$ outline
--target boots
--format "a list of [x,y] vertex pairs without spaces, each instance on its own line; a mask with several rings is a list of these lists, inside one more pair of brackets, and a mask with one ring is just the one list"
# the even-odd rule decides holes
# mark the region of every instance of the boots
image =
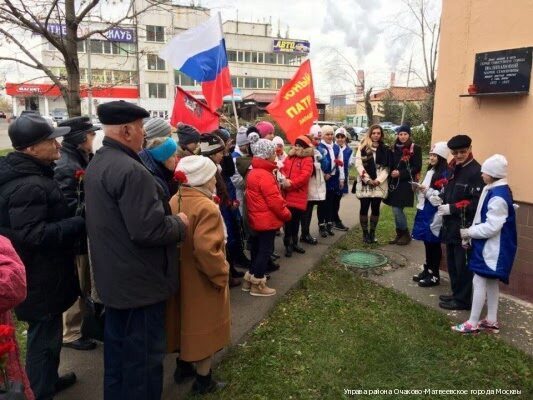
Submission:
[[440,279],[438,267],[435,269],[429,269],[428,267],[427,274],[424,278],[423,278],[419,280],[418,285],[421,287],[431,287],[436,286],[440,284]]
[[246,271],[244,276],[243,279],[243,283],[241,289],[242,291],[249,292],[251,289],[251,279],[252,275],[248,272],[250,271]]
[[291,238],[289,237],[285,237],[283,241],[284,241],[285,251],[285,256],[287,257],[291,257],[292,255],[293,250]]
[[193,384],[190,392],[196,395],[200,395],[214,392],[225,387],[227,384],[224,382],[218,382],[212,379],[212,372],[210,371],[208,375],[204,376],[196,374],[196,378]]
[[377,243],[377,241],[375,238],[375,233],[379,219],[379,216],[371,216],[370,219],[370,224],[369,239],[369,243]]
[[412,279],[414,280],[412,281],[418,282],[425,278],[429,275],[428,268],[427,264],[424,264],[423,267],[423,271],[416,275],[413,275]]
[[327,233],[331,236],[333,236],[336,234],[333,231],[333,223],[329,222],[326,225],[326,229]]
[[181,360],[178,357],[176,360],[176,368],[174,374],[174,381],[179,384],[186,380],[187,378],[195,376],[195,369],[192,363]]
[[265,277],[258,279],[253,274],[250,278],[251,286],[250,295],[254,296],[263,297],[267,297],[272,296],[276,294],[276,290],[267,286],[267,278]]
[[396,244],[401,246],[409,244],[411,240],[411,236],[409,230],[407,229],[403,230],[401,230],[401,235],[399,239],[397,240]]
[[388,242],[390,244],[397,244],[398,240],[402,237],[402,233],[403,231],[397,228],[396,229],[396,237]]
[[368,216],[366,215],[360,215],[360,223],[363,233],[363,242],[367,244],[370,243],[369,237],[368,224]]
[[321,237],[324,238],[328,237],[327,227],[325,223],[321,224],[319,224],[319,232]]
[[300,241],[309,244],[314,245],[318,244],[318,242],[316,238],[312,236],[309,233],[303,234],[303,232],[300,238]]
[[305,250],[301,247],[298,246],[298,238],[297,236],[292,238],[292,250],[297,253],[302,254],[306,253],[305,252]]

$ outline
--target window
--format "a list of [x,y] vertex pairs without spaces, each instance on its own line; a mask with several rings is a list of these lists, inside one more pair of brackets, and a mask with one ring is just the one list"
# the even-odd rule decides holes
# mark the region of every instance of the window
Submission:
[[277,56],[277,64],[284,64],[285,62],[285,54],[278,53]]
[[154,83],[148,83],[148,92],[149,98],[166,98],[166,84]]
[[276,79],[272,78],[264,78],[264,88],[267,89],[276,89]]
[[231,83],[233,87],[237,87],[237,77],[232,76],[231,79]]
[[168,111],[154,110],[150,110],[149,112],[152,118],[162,118],[167,119],[168,117]]
[[228,50],[227,53],[228,61],[233,61],[233,62],[237,61],[237,51],[233,50]]
[[108,83],[114,83],[113,80],[113,71],[111,70],[105,70],[104,72],[105,78],[105,82]]
[[256,62],[260,63],[264,63],[264,53],[262,52],[258,52],[258,61]]
[[115,70],[113,72],[113,80],[114,84],[120,85],[123,84],[131,84],[131,71],[127,71]]
[[276,58],[277,54],[273,53],[265,53],[265,63],[274,64],[276,64]]
[[80,83],[87,83],[87,70],[84,68],[80,68]]
[[114,46],[116,46],[118,50],[115,54],[126,55],[134,55],[136,52],[136,47],[135,43],[123,43],[117,44],[119,43],[114,43]]
[[147,57],[147,69],[150,70],[162,71],[166,70],[165,61],[157,56],[156,54],[148,54]]
[[246,77],[244,80],[244,87],[247,88],[257,88],[257,78],[253,77]]
[[91,74],[92,80],[92,84],[95,85],[101,84],[105,83],[105,77],[104,70],[100,69],[92,69]]
[[237,87],[242,88],[244,88],[244,77],[238,77],[238,83]]
[[247,51],[245,52],[244,53],[244,62],[250,63],[251,61],[251,53],[253,52]]
[[77,44],[77,51],[81,53],[84,53],[85,51],[85,41],[78,41]]
[[184,86],[197,86],[196,82],[191,78],[184,74],[179,71],[175,71],[175,85]]
[[164,27],[162,26],[157,26],[147,25],[146,28],[146,39],[147,41],[156,42],[164,42]]
[[102,54],[103,52],[103,41],[91,39],[90,42],[90,47],[91,53],[96,54]]

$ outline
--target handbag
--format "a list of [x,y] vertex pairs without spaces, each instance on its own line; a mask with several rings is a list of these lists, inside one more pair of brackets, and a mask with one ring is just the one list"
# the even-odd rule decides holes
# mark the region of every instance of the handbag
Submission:
[[105,313],[105,305],[96,302],[89,296],[83,298],[85,309],[81,326],[81,333],[83,337],[89,338],[104,342]]
[[22,383],[18,382],[9,381],[3,385],[0,385],[0,400],[27,400],[27,399],[24,393],[24,387]]

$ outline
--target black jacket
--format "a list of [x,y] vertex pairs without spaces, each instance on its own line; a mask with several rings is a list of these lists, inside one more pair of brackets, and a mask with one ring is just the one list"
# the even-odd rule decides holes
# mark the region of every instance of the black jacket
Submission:
[[66,201],[57,183],[53,178],[53,168],[42,164],[32,157],[16,151],[0,159],[0,232],[10,239],[25,265],[26,269],[28,293],[25,301],[15,309],[19,319],[26,320],[36,320],[50,314],[59,314],[68,309],[79,295],[79,285],[77,279],[74,252],[74,244],[84,233],[84,221],[82,217],[70,217]]
[[86,212],[90,254],[97,292],[104,305],[117,309],[136,308],[157,303],[166,299],[178,288],[178,261],[177,244],[185,238],[185,226],[177,216],[169,215],[170,209],[164,205],[164,193],[136,153],[114,140],[105,137],[102,149],[97,151],[86,171],[85,178]]
[[[403,155],[403,150],[394,145],[390,151],[389,160],[389,193],[387,198],[384,202],[388,205],[396,207],[414,207],[414,192],[409,181],[417,181],[422,165],[422,155],[420,146],[415,144],[413,147],[413,152],[408,164],[404,161],[400,161]],[[399,170],[400,176],[397,178],[392,178],[390,174],[395,170]],[[410,145],[406,147],[410,150]]]
[[[464,165],[457,165],[451,173],[451,177],[448,183],[445,187],[441,196],[443,199],[443,204],[450,204],[450,209],[451,215],[443,217],[442,236],[442,242],[449,244],[461,244],[460,232],[458,231],[463,227],[469,227],[472,223],[483,187],[484,183],[481,177],[481,166],[476,160],[472,160]],[[468,200],[472,203],[465,209],[458,209],[454,204],[462,200]]]

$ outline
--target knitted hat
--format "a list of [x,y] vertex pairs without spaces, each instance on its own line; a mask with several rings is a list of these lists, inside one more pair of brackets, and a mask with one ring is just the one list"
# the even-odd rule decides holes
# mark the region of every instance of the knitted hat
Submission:
[[161,137],[170,136],[171,132],[171,128],[170,124],[161,118],[149,118],[144,123],[144,127],[146,134],[146,139],[152,139],[157,137]]
[[230,139],[230,133],[227,129],[223,128],[219,128],[215,133],[225,142]]
[[186,175],[187,179],[186,185],[193,187],[201,186],[206,183],[215,175],[217,168],[215,164],[208,158],[201,156],[192,155],[187,157],[181,158],[177,166],[176,171],[182,171]]
[[459,134],[451,138],[447,143],[449,149],[452,150],[462,149],[470,147],[472,141],[470,137],[466,135],[463,134]]
[[222,139],[216,134],[212,133],[213,134],[202,135],[200,142],[200,151],[203,156],[209,156],[224,150],[225,145]]
[[249,144],[250,142],[247,135],[246,130],[247,132],[247,128],[243,126],[241,126],[238,130],[236,137],[236,145],[239,146],[243,146]]
[[313,125],[310,130],[309,134],[313,136],[316,139],[321,135],[322,131],[321,132],[321,127],[318,125]]
[[345,128],[342,127],[338,128],[335,132],[335,137],[339,137],[337,136],[341,135],[345,137],[347,137],[347,133]]
[[181,147],[192,143],[196,143],[200,142],[201,136],[198,130],[192,126],[181,123],[178,123],[177,128],[178,141]]
[[481,172],[482,172],[494,178],[505,178],[507,175],[507,171],[508,163],[505,157],[499,154],[495,154],[484,161],[481,167]]
[[322,135],[329,134],[329,133],[333,134],[334,132],[334,128],[330,125],[324,125],[321,129]]
[[272,140],[273,143],[277,146],[279,145],[284,146],[285,144],[282,138],[278,136],[275,136]]
[[306,136],[304,135],[302,135],[298,137],[297,138],[295,141],[295,145],[299,145],[304,148],[312,147],[312,143],[310,139]]
[[260,139],[258,135],[253,132],[249,137],[251,144],[251,148],[253,155],[259,158],[266,159],[270,159],[275,152],[275,144],[271,141],[267,139]]
[[441,141],[443,142],[438,142],[433,145],[429,153],[432,154],[436,154],[441,157],[447,160],[450,154],[450,151],[447,145],[447,142]]
[[404,132],[409,134],[410,136],[411,134],[411,128],[407,125],[403,125],[396,129],[396,133],[399,134],[400,132]]
[[177,143],[173,138],[169,137],[166,140],[158,145],[148,149],[147,150],[152,156],[156,160],[160,162],[164,162],[175,154],[177,149]]
[[266,121],[261,121],[255,125],[261,137],[262,138],[266,137],[266,136],[274,133],[274,127],[270,122]]

